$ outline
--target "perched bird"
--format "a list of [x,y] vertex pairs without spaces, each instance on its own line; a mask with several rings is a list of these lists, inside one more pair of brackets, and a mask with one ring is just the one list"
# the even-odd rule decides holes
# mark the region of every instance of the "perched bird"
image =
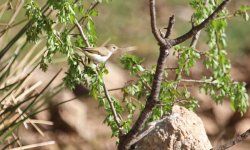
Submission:
[[100,47],[86,48],[82,48],[82,52],[89,58],[93,61],[98,63],[102,62],[106,62],[107,60],[108,59],[109,59],[112,54],[116,52],[119,48],[114,44],[108,44],[105,46]]

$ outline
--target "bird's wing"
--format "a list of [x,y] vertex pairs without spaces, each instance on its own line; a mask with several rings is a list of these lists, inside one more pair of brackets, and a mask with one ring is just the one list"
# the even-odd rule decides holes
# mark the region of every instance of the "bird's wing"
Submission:
[[[99,54],[97,55],[105,56],[109,54],[109,52],[106,48],[102,47],[101,48],[84,48],[83,51],[86,51],[93,54]],[[99,51],[97,50],[99,49]]]

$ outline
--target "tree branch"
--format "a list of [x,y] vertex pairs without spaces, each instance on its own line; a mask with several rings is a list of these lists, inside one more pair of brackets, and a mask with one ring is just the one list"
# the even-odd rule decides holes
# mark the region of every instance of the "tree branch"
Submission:
[[[90,5],[86,11],[85,15],[86,14],[89,14],[92,10],[98,6],[99,3],[100,5],[100,2],[96,1],[98,2],[93,3],[95,4],[90,4]],[[88,16],[84,16],[80,18],[78,22],[79,24],[79,22],[83,24],[87,17]],[[70,28],[69,33],[78,25],[75,24]]]
[[[194,27],[188,32],[182,36],[173,40],[171,39],[166,39],[162,38],[156,25],[155,0],[149,0],[151,28],[152,32],[160,47],[160,54],[157,63],[156,70],[154,76],[151,92],[151,93],[147,100],[144,108],[136,121],[129,132],[127,134],[120,136],[120,141],[118,147],[119,150],[124,150],[129,149],[134,142],[132,142],[138,135],[142,127],[147,120],[150,116],[154,107],[160,103],[159,99],[159,95],[161,84],[163,79],[164,65],[166,61],[166,59],[169,53],[169,49],[173,46],[183,42],[194,35],[195,34],[207,25],[210,21],[214,19],[218,14],[225,6],[229,1],[230,0],[224,0],[212,14],[200,24]],[[169,30],[167,35],[169,36],[173,23],[173,19],[170,18],[169,26]]]
[[75,19],[75,22],[76,26],[78,29],[83,39],[87,46],[87,47],[91,47],[91,46],[87,38],[82,29],[82,28],[79,23],[77,19]]
[[156,15],[155,4],[155,0],[149,0],[150,10],[150,15],[151,19],[150,17],[151,29],[153,34],[156,40],[158,41],[160,45],[165,45],[165,40],[161,37],[158,28],[157,30],[156,19]]
[[217,148],[211,150],[224,150],[229,148],[247,139],[250,135],[250,129],[247,130],[247,131],[240,135],[232,139],[223,145],[222,145]]
[[167,30],[164,38],[166,39],[167,37],[168,39],[172,31],[175,20],[175,18],[173,14],[169,19],[168,27],[165,29]]
[[182,79],[179,81],[183,82],[194,83],[201,83],[212,84],[216,84],[211,80],[200,80],[186,79]]
[[171,41],[171,45],[173,46],[181,43],[185,41],[191,37],[196,34],[202,29],[207,26],[207,24],[211,21],[215,19],[215,18],[219,13],[219,12],[223,10],[226,5],[230,0],[224,0],[216,9],[210,16],[198,25],[193,27],[190,31],[183,35]]
[[118,116],[114,105],[112,100],[110,96],[109,95],[108,90],[107,90],[103,79],[103,87],[105,96],[107,99],[110,106],[110,108],[114,118],[114,120],[119,129],[119,133],[121,136],[122,132],[121,127],[122,127],[120,121],[121,121]]
[[170,44],[161,37],[158,30],[156,26],[155,3],[155,0],[149,0],[150,2],[150,6],[149,4],[150,9],[151,29],[153,34],[155,38],[158,42],[160,46],[160,53],[157,64],[156,71],[154,75],[154,78],[152,86],[151,93],[147,100],[144,108],[133,126],[129,132],[125,135],[120,138],[120,142],[117,149],[122,150],[129,149],[132,143],[131,144],[132,139],[136,138],[136,136],[140,130],[142,126],[150,116],[154,107],[159,103],[159,93],[163,77],[164,65],[166,61],[166,57],[168,56],[170,47],[171,47]]

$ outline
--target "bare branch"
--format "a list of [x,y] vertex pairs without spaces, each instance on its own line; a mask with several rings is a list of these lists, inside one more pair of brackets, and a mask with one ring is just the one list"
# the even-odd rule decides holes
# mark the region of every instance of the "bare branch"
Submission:
[[200,83],[213,84],[217,84],[211,80],[200,80],[186,79],[182,79],[179,81],[183,82],[192,83]]
[[4,29],[0,31],[0,38],[4,33],[5,32],[10,29],[19,25],[25,22],[26,21],[28,20],[26,19],[24,19],[14,24],[8,25],[7,23],[6,26],[8,26]]
[[15,11],[15,12],[11,18],[8,24],[8,26],[12,24],[15,20],[21,9],[24,3],[24,0],[21,0],[18,6]]
[[122,133],[121,126],[122,128],[120,121],[121,121],[118,116],[117,111],[116,113],[115,107],[113,103],[113,101],[109,95],[108,90],[106,88],[105,83],[103,83],[103,87],[105,96],[107,99],[110,106],[110,108],[114,118],[114,121],[117,123],[115,124],[119,127],[119,131],[120,135]]
[[200,35],[201,31],[198,32],[194,35],[190,44],[190,47],[195,48],[196,48],[197,43]]
[[161,45],[165,45],[165,41],[164,40],[160,35],[158,28],[157,30],[156,19],[156,15],[155,4],[155,0],[150,0],[150,11],[151,21],[150,19],[151,23],[151,29],[153,34],[155,38],[159,43]]
[[75,19],[75,22],[76,26],[81,34],[81,35],[87,46],[87,47],[91,47],[91,46],[85,34],[84,33],[82,28],[77,19]]
[[167,30],[164,38],[169,38],[169,37],[171,34],[173,27],[173,26],[175,22],[175,18],[173,14],[169,19],[169,23],[167,29],[166,27]]
[[250,135],[250,129],[247,130],[247,131],[240,135],[232,139],[223,145],[222,145],[217,148],[211,150],[224,150],[229,148],[247,139]]
[[[75,27],[76,25],[76,28],[77,27],[79,31],[87,46],[87,47],[91,47],[91,46],[85,34],[84,33],[82,28],[79,22],[83,22],[85,21],[87,17],[85,16],[83,17],[78,21],[79,20],[75,19],[75,25],[69,30],[72,31]],[[92,2],[86,12],[86,14],[87,14],[96,7],[97,7],[97,5],[101,2],[96,2],[93,4]]]
[[122,90],[124,87],[125,86],[121,87],[109,89],[107,91],[111,92],[112,91]]
[[[144,108],[136,121],[129,132],[126,134],[120,137],[120,141],[118,147],[119,150],[122,150],[129,149],[134,142],[132,142],[138,135],[144,124],[150,116],[154,107],[160,104],[159,98],[159,94],[161,85],[163,79],[164,65],[166,61],[166,59],[169,53],[169,49],[173,46],[183,42],[194,35],[195,34],[207,25],[210,21],[214,19],[218,14],[225,6],[229,1],[230,0],[224,0],[212,14],[200,24],[194,27],[188,32],[182,36],[174,40],[162,38],[156,25],[155,1],[156,0],[149,0],[151,29],[153,34],[155,38],[158,42],[160,46],[160,54],[157,63],[156,70],[154,76],[151,92],[151,93],[147,100]],[[167,32],[170,32],[173,24],[173,19],[170,18],[169,27],[169,31]]]
[[238,16],[237,15],[235,12],[234,14],[230,14],[226,16],[223,16],[215,18],[215,20],[229,19],[230,18]]
[[174,71],[178,69],[178,67],[168,67],[164,69],[167,70]]
[[[86,11],[87,12],[84,14],[89,14],[90,12],[91,11],[98,6],[99,3],[100,5],[100,2],[95,2],[93,5],[92,2]],[[85,19],[86,21],[87,16],[84,16],[79,19],[78,23],[84,24]],[[69,33],[73,31],[72,30],[78,25],[75,24],[70,28]]]
[[211,15],[206,19],[198,25],[193,27],[190,31],[183,35],[171,41],[171,45],[173,46],[181,43],[185,41],[191,37],[196,34],[202,29],[211,21],[219,14],[219,12],[223,10],[226,5],[230,0],[224,0]]
[[158,100],[160,88],[163,77],[164,65],[166,61],[166,59],[168,55],[168,50],[160,50],[160,55],[158,59],[156,70],[154,77],[151,93],[148,99],[147,99],[145,107],[141,113],[130,131],[120,139],[120,144],[119,142],[118,148],[119,150],[128,149],[132,145],[131,140],[135,138],[142,126],[145,122],[150,116],[154,107],[158,104],[159,104],[159,98]]

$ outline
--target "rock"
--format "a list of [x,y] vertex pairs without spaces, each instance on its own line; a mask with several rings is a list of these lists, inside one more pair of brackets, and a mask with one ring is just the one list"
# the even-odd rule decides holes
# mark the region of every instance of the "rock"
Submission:
[[216,136],[220,131],[220,129],[214,118],[214,117],[203,114],[199,114],[199,116],[204,124],[206,132],[209,136]]
[[213,102],[210,96],[205,94],[206,93],[202,92],[197,88],[193,88],[192,91],[192,93],[197,100],[199,100],[199,105],[200,105],[197,111],[200,112],[208,111],[208,110],[212,109],[213,105]]
[[213,109],[213,113],[215,117],[216,122],[219,126],[224,127],[227,125],[230,120],[230,119],[234,114],[234,113],[231,108],[230,106],[230,102],[228,101],[223,101],[222,104],[217,105],[217,104],[214,103],[213,106],[214,104]]
[[248,118],[244,118],[246,119],[243,119],[237,123],[236,124],[235,126],[236,134],[241,134],[248,130],[249,129],[250,119]]
[[154,129],[141,140],[136,144],[135,149],[140,150],[192,150],[208,150],[212,148],[212,146],[206,134],[203,124],[201,120],[194,112],[190,111],[183,107],[179,106],[174,106],[171,114],[165,117],[154,125]]
[[[62,120],[68,124],[72,129],[76,130],[77,133],[82,137],[88,140],[90,140],[94,138],[94,134],[89,131],[89,128],[86,123],[87,121],[87,111],[88,109],[86,105],[79,100],[77,99],[74,100],[69,102],[66,103],[68,104],[60,105],[59,110],[59,114]],[[62,102],[62,100],[69,100],[76,96],[74,96],[71,91],[67,90],[64,90],[54,97],[56,99],[60,102]]]

